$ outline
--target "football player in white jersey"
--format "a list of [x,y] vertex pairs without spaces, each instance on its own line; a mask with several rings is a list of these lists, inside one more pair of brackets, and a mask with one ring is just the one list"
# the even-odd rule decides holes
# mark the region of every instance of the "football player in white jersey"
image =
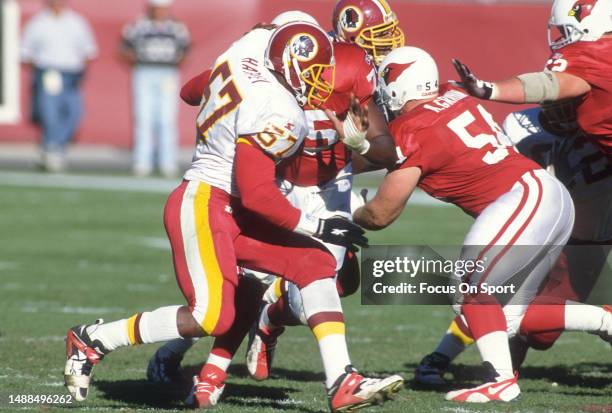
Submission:
[[[170,196],[165,206],[164,222],[171,245],[177,281],[189,305],[163,307],[109,323],[98,320],[95,324],[74,326],[67,332],[67,357],[64,374],[67,388],[79,402],[87,397],[93,367],[106,355],[117,348],[183,338],[222,335],[230,329],[236,313],[234,303],[250,293],[238,277],[237,264],[283,275],[299,286],[311,329],[318,341],[328,382],[332,382],[330,398],[345,398],[349,394],[369,392],[374,400],[402,385],[396,378],[370,380],[358,375],[351,367],[345,340],[342,312],[334,282],[335,260],[315,242],[304,235],[343,245],[367,245],[362,229],[340,216],[321,218],[302,212],[287,201],[275,184],[275,164],[296,151],[307,132],[306,119],[298,103],[318,106],[329,97],[333,87],[321,76],[324,71],[333,72],[333,48],[325,32],[316,25],[299,22],[283,25],[270,34],[262,29],[250,32],[231,46],[215,62],[197,119],[197,146],[192,165],[181,184]],[[267,42],[265,54],[260,52]]]
[[[573,100],[543,104],[543,106],[509,114],[503,124],[503,128],[521,153],[536,161],[563,182],[569,190],[575,205],[576,214],[574,228],[567,247],[552,270],[537,300],[543,304],[568,300],[582,302],[586,300],[601,273],[612,245],[612,162],[591,143],[578,128]],[[443,376],[453,360],[473,341],[466,326],[456,318],[434,352],[424,357],[416,370],[415,381],[424,386],[440,386],[446,383]],[[537,334],[518,335],[511,339],[513,363],[516,368],[520,367],[529,348],[545,350],[551,347],[563,331],[558,330]],[[541,317],[549,316],[544,312]]]
[[[374,61],[375,56],[370,54],[371,48],[360,47],[347,37],[347,42],[338,40],[334,44],[336,70],[333,96],[319,108],[308,105],[305,109],[310,129],[303,150],[290,160],[279,165],[277,169],[281,190],[295,207],[321,215],[332,215],[340,211],[350,218],[351,198],[351,148],[354,156],[362,155],[371,163],[393,165],[397,159],[395,148],[386,128],[386,122],[372,98],[376,83]],[[247,364],[250,373],[258,381],[268,377],[276,339],[285,325],[308,324],[301,301],[301,294],[295,285],[271,275],[244,268],[247,274],[271,284],[265,295],[266,306],[261,313],[266,322],[251,335]],[[342,17],[353,12],[367,18],[352,23],[358,24],[366,42],[382,53],[391,49],[387,33],[393,36],[393,45],[398,45],[404,40],[395,15],[384,0],[370,0],[364,1],[344,0],[337,3],[334,12],[334,29],[343,30]],[[223,389],[227,368],[249,327],[238,317],[231,332],[216,339],[207,362],[199,373],[202,378],[198,395],[200,405],[214,405]],[[162,346],[150,361],[146,376],[153,382],[172,382],[178,378],[178,368],[183,355],[190,346],[190,342],[171,341]],[[338,134],[324,109],[332,110],[342,118],[351,105],[368,106],[369,132],[365,141],[349,142],[346,138],[346,133]],[[333,254],[337,263],[336,268],[340,273],[336,282],[341,296],[350,294],[357,290],[359,283],[359,273],[355,255],[341,246],[326,243],[324,247]],[[203,89],[208,75],[202,74],[191,80],[182,88],[181,96],[189,104],[200,102],[198,92]],[[315,22],[311,16],[299,11],[289,11],[276,17],[271,24],[282,24],[284,19],[291,19]],[[374,29],[379,33],[370,39],[369,32]],[[357,98],[351,104],[351,95]],[[268,320],[274,320],[273,328]],[[344,125],[335,126],[342,130]]]

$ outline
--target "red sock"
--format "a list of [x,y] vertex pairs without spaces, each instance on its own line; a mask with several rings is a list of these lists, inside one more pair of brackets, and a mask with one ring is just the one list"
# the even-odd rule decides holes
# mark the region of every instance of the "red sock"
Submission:
[[565,304],[556,304],[542,305],[537,303],[537,299],[531,304],[529,305],[521,322],[520,329],[520,334],[528,336],[534,333],[553,332],[562,332],[565,327]]
[[489,333],[496,331],[506,331],[506,319],[501,306],[497,303],[492,303],[490,297],[486,303],[479,304],[477,297],[462,306],[462,311],[474,339],[477,340],[481,337]]
[[[264,292],[260,284],[256,281],[245,278],[241,278],[235,292],[235,302],[236,314],[234,322],[228,332],[215,338],[211,352],[214,355],[228,359],[232,359],[246,336],[250,328],[257,318],[259,306]],[[202,369],[200,375],[203,376],[206,369],[209,364],[205,364]]]

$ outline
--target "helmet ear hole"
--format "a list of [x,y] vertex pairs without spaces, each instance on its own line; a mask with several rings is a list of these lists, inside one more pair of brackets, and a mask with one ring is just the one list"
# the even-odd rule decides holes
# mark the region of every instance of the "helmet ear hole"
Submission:
[[397,97],[397,93],[394,91],[393,90],[391,94],[393,98]]

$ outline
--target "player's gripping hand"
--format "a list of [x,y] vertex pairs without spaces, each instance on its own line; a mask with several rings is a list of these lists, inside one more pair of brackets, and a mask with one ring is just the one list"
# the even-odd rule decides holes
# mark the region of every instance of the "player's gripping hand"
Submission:
[[366,137],[369,125],[368,116],[368,109],[360,104],[359,100],[351,93],[349,105],[349,110],[344,121],[340,121],[336,115],[330,109],[325,109],[325,113],[332,122],[341,139],[346,146],[362,155],[366,153],[370,148],[370,144]]
[[336,215],[329,218],[323,219],[319,219],[318,227],[313,236],[320,239],[325,242],[350,247],[354,244],[363,247],[368,247],[368,239],[364,236],[365,232],[360,226],[341,216]]
[[468,67],[456,59],[451,60],[462,81],[458,85],[467,91],[471,95],[481,99],[490,99],[494,98],[495,87],[493,83],[480,80],[472,73]]

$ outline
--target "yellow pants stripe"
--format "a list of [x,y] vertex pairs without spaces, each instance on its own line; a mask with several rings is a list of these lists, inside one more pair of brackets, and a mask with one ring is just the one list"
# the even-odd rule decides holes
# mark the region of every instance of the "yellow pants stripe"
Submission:
[[322,339],[327,336],[335,334],[345,335],[345,324],[342,322],[323,322],[313,328],[313,332],[318,342]]
[[201,182],[198,187],[194,201],[195,220],[198,243],[202,265],[204,269],[208,291],[208,301],[207,310],[202,323],[203,330],[208,334],[212,333],[219,319],[221,310],[223,277],[217,258],[209,222],[209,203],[211,191],[211,186]]
[[282,292],[281,288],[283,280],[282,278],[277,278],[274,283],[274,293],[276,298],[280,298],[282,296]]
[[135,324],[138,314],[136,314],[129,318],[127,322],[128,326],[128,337],[130,345],[137,345],[135,331],[136,326]]
[[451,334],[454,336],[459,340],[465,345],[470,345],[474,342],[473,338],[470,337],[463,333],[463,332],[459,327],[455,321],[453,320],[449,326],[447,333]]

